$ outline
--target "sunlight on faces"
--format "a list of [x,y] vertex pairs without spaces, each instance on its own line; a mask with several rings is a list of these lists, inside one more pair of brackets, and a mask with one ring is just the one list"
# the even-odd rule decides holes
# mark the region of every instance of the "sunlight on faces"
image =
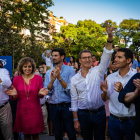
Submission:
[[53,62],[54,64],[58,64],[62,62],[63,62],[64,56],[65,55],[60,56],[59,52],[57,52],[53,51],[52,55],[53,57]]
[[129,66],[130,61],[131,63],[131,58],[126,59],[124,55],[126,53],[122,52],[117,52],[115,56],[115,60],[114,58],[116,68],[118,68],[118,69],[126,67],[128,64]]
[[91,53],[87,52],[83,52],[81,55],[81,58],[79,58],[79,62],[80,62],[83,68],[91,68],[92,64],[92,58]]
[[96,57],[94,56],[92,56],[92,62],[95,62],[96,61]]
[[47,52],[47,56],[49,59],[50,55],[50,52]]
[[32,69],[33,71],[32,66],[32,65],[29,61],[28,63],[23,65],[22,69],[24,74],[27,75],[33,74],[32,73]]
[[115,63],[114,62],[111,66],[112,71],[113,70],[116,70],[117,68]]
[[18,71],[15,71],[13,75],[14,77],[17,76],[18,76]]

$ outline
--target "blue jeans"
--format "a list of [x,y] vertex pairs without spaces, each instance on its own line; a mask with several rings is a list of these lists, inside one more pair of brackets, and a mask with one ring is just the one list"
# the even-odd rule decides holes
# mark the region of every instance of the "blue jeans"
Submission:
[[106,122],[106,116],[105,109],[101,111],[99,111],[97,112],[92,114],[92,113],[87,112],[83,110],[78,110],[78,117],[81,127],[81,132],[83,139],[84,140],[93,140],[93,130],[94,132],[94,140],[105,140],[105,136]]
[[134,127],[135,123],[135,120],[122,121],[118,119],[113,118],[115,117],[109,116],[108,127],[110,138],[112,140],[123,140],[125,134],[126,139],[129,140],[135,140],[135,125]]
[[65,126],[65,128],[69,138],[69,140],[76,140],[76,135],[74,127],[73,118],[72,112],[69,111],[70,105],[65,105],[62,107],[55,106],[53,105],[49,105],[50,115],[50,117],[52,121],[55,134],[55,140],[63,140],[63,123]]

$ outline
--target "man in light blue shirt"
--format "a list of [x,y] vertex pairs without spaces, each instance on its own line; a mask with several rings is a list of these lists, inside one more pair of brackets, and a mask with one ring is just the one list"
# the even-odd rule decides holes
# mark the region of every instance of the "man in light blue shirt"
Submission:
[[63,60],[65,57],[65,53],[64,49],[60,48],[57,48],[52,50],[53,62],[55,64],[55,68],[53,68],[47,71],[45,77],[45,82],[44,87],[48,88],[50,91],[49,105],[50,113],[50,117],[53,123],[54,130],[55,134],[55,139],[58,140],[63,140],[62,133],[63,135],[63,129],[62,127],[64,123],[66,130],[66,131],[68,134],[69,140],[76,140],[76,136],[74,126],[72,112],[69,111],[69,107],[71,106],[70,87],[70,80],[75,74],[75,72],[73,68],[65,65],[63,64]]
[[132,68],[137,70],[138,73],[139,70],[138,61],[135,60],[136,56],[136,54],[137,53],[133,52],[133,63]]

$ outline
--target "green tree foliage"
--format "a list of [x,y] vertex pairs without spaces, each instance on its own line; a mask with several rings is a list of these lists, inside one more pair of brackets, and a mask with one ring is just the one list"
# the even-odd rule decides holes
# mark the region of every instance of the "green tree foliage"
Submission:
[[[132,41],[132,46],[130,47],[134,49],[137,45],[137,47],[139,46],[138,43],[139,45],[138,41],[140,29],[140,21],[135,19],[124,19],[120,24],[119,26],[120,30],[120,37],[124,39],[125,41],[125,47],[128,47],[128,43]],[[136,50],[138,50],[137,48]]]
[[[52,0],[4,0],[0,0],[0,4],[2,8],[0,12],[0,39],[0,55],[12,55],[13,57],[13,69],[16,67],[17,63],[21,57],[25,56],[29,56],[33,57],[35,61],[39,64],[38,62],[40,59],[40,63],[42,61],[40,53],[39,52],[40,57],[36,52],[42,50],[43,51],[42,45],[40,44],[41,42],[36,40],[36,36],[43,38],[47,43],[48,39],[44,36],[42,36],[41,32],[44,28],[40,26],[40,23],[44,21],[44,19],[48,16],[48,12],[46,9],[51,6],[53,5],[53,4]],[[23,33],[20,33],[22,28],[27,29],[31,32],[30,36],[26,37],[21,34]],[[46,29],[49,29],[48,25],[45,25],[45,30]],[[32,51],[31,52],[31,53],[28,52]]]
[[[54,33],[53,36],[53,42],[51,43],[47,46],[49,49],[57,47],[62,47],[65,49],[67,56],[75,56],[75,57],[78,61],[78,54],[81,50],[86,49],[87,49],[91,50],[92,54],[98,55],[97,56],[98,60],[99,59],[102,53],[101,52],[103,51],[103,47],[105,46],[107,38],[105,24],[105,22],[101,24],[97,24],[95,21],[89,20],[86,20],[82,21],[78,21],[76,25],[70,24],[66,26],[62,26],[61,28],[61,32],[59,34]],[[113,45],[117,45],[121,48],[126,47],[128,47],[128,43],[131,41],[132,45],[131,43],[130,49],[137,52],[139,51],[140,43],[140,20],[131,19],[127,19],[122,21],[119,26],[114,22],[112,20],[108,20],[109,26],[112,27],[117,27],[117,29],[115,33],[114,31]],[[123,42],[120,42],[124,40],[124,44],[121,43]]]
[[[97,55],[98,60],[101,56],[103,49],[104,45],[105,46],[107,38],[106,31],[104,24],[98,24],[94,21],[90,20],[85,20],[83,21],[78,21],[76,25],[70,24],[66,26],[62,26],[61,29],[61,33],[59,34],[54,34],[53,36],[54,42],[48,45],[50,46],[47,47],[61,47],[65,48],[65,49],[67,56],[74,56],[78,61],[78,55],[80,51],[84,49],[88,49],[91,50],[92,54]],[[118,42],[119,39],[118,39],[117,37],[115,42],[119,43]],[[111,23],[113,23],[112,25],[114,26],[114,22]]]

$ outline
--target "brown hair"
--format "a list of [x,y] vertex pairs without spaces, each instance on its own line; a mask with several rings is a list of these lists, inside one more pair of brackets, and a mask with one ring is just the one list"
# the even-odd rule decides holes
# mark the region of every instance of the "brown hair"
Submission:
[[17,67],[19,74],[19,75],[24,74],[23,71],[23,65],[28,64],[30,62],[32,66],[32,75],[34,73],[36,69],[36,65],[33,59],[29,57],[25,57],[21,59],[18,64],[18,69]]

